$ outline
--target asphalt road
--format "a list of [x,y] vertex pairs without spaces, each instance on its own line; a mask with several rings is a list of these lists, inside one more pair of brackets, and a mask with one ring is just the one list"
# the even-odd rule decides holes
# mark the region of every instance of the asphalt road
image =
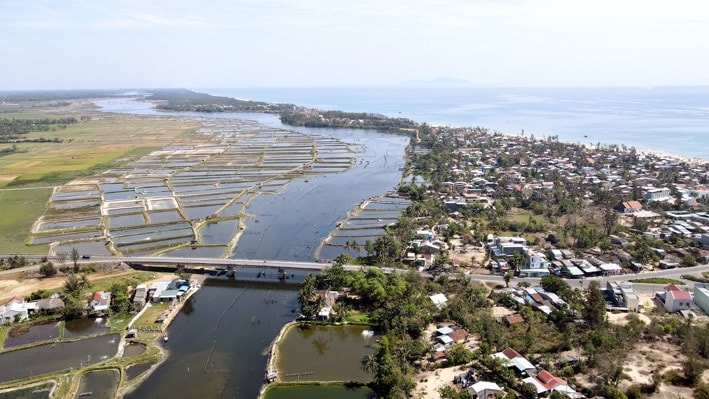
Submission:
[[[118,257],[96,256],[89,259],[81,259],[78,263],[85,264],[127,262],[153,264],[201,266],[207,268],[213,268],[219,266],[254,267],[265,267],[291,269],[300,269],[318,271],[330,266],[330,262],[301,262],[270,260],[237,259],[199,258],[165,257]],[[605,287],[607,281],[628,281],[636,279],[655,278],[669,278],[683,281],[690,290],[694,287],[694,282],[682,279],[680,275],[689,274],[699,275],[705,271],[709,271],[709,264],[699,266],[652,271],[646,271],[635,274],[627,274],[567,280],[572,287],[584,288],[588,286],[589,281],[595,280],[599,282],[602,288]],[[655,284],[633,283],[635,290],[640,293],[649,294],[663,289],[664,284]],[[504,284],[504,278],[499,275],[469,275],[469,278],[479,281]],[[23,272],[34,272],[39,270],[39,264],[0,272],[0,276]],[[515,278],[510,281],[510,286],[516,286],[520,281],[525,281],[533,286],[539,284],[540,278]],[[400,273],[408,273],[409,269],[398,269],[387,267],[379,268],[387,273],[395,272]],[[41,255],[23,255],[27,260],[38,261],[44,257]],[[359,270],[368,268],[358,265],[345,265],[346,270]],[[65,264],[72,265],[72,261],[68,259]],[[47,257],[51,260],[56,262],[56,257]],[[0,257],[8,258],[8,255],[0,255]]]

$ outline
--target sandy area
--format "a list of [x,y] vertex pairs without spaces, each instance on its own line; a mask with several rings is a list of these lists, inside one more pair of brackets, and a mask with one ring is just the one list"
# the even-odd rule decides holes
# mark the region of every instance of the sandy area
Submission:
[[[67,276],[62,275],[56,277],[40,279],[36,278],[18,279],[4,279],[0,280],[0,303],[4,303],[14,296],[28,296],[33,292],[39,290],[54,290],[63,286]],[[94,281],[109,277],[115,277],[129,274],[135,271],[126,266],[113,271],[94,273],[87,275],[89,281]],[[156,278],[148,282],[163,280],[167,276],[174,276],[174,274],[168,273],[156,273]]]
[[446,368],[438,369],[432,371],[428,371],[420,373],[415,376],[415,380],[417,384],[416,388],[413,393],[413,398],[424,399],[439,399],[440,397],[438,389],[444,386],[453,384],[453,380],[456,375],[463,373],[468,370],[468,367],[462,366],[454,366]]

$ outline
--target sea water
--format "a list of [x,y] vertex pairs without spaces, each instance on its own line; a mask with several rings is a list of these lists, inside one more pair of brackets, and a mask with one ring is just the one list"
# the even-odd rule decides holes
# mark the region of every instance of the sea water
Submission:
[[559,140],[590,145],[603,144],[625,145],[639,149],[663,151],[686,156],[709,159],[709,86],[691,87],[567,88],[479,88],[468,86],[397,86],[388,87],[296,88],[195,89],[209,94],[261,101],[288,103],[324,109],[378,113],[393,117],[402,117],[435,125],[478,126],[509,134],[523,134],[538,137],[558,136]]

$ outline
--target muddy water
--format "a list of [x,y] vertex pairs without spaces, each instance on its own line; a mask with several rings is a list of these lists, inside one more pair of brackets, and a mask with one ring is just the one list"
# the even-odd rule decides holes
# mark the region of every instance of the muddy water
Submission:
[[116,369],[110,369],[108,370],[96,371],[85,374],[81,379],[78,389],[74,397],[77,399],[87,397],[94,399],[113,399],[116,393],[118,384],[120,380],[120,372]]
[[102,361],[116,354],[119,341],[119,334],[111,334],[70,342],[64,342],[53,344],[47,344],[0,354],[0,383],[71,368],[76,369]]
[[372,344],[376,342],[377,337],[366,333],[368,328],[360,326],[297,326],[289,329],[277,347],[279,378],[283,381],[351,381],[366,382],[371,380],[371,375],[363,371],[361,367],[361,359],[373,352]]
[[351,388],[343,386],[306,386],[302,387],[279,387],[270,389],[265,395],[265,399],[329,399],[333,398],[342,399],[369,399],[375,397],[373,391],[365,387]]
[[4,348],[10,348],[36,342],[49,340],[57,338],[59,334],[59,323],[55,322],[30,326],[28,330],[17,333],[16,331],[11,330],[4,342]]

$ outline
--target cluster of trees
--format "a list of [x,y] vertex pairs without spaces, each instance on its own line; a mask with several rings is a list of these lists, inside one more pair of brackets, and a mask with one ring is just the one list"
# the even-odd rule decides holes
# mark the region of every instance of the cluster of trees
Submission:
[[24,256],[13,255],[13,256],[6,258],[0,258],[0,269],[10,269],[22,267],[27,266],[29,263]]
[[158,90],[153,90],[151,95],[145,98],[150,101],[158,101],[162,102],[155,107],[158,109],[176,111],[211,112],[277,112],[282,109],[294,107],[292,105],[278,104],[274,104],[256,101],[246,101],[228,97],[216,96],[184,89],[162,89]]
[[283,124],[294,126],[319,127],[374,129],[391,133],[397,133],[410,135],[416,127],[416,123],[408,119],[402,118],[391,118],[380,114],[364,113],[357,113],[338,111],[330,111],[320,110],[316,113],[309,110],[299,109],[293,110],[285,110],[280,112],[280,119]]
[[[32,132],[44,132],[59,129],[63,129],[72,124],[78,123],[78,119],[71,117],[52,119],[48,118],[36,119],[10,119],[0,118],[0,142],[4,143],[29,141],[21,138],[22,135]],[[29,140],[31,141],[62,142],[58,139],[42,139]]]

